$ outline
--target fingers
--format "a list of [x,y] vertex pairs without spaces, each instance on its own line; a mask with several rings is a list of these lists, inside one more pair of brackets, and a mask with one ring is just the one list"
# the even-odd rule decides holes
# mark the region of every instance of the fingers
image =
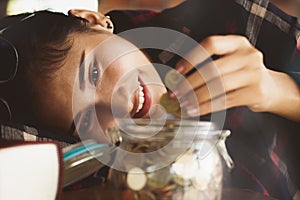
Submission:
[[[263,105],[268,92],[263,85],[269,85],[268,73],[264,65],[262,53],[253,47],[245,37],[230,35],[228,36],[212,36],[201,42],[201,46],[194,49],[187,57],[187,61],[180,61],[177,66],[177,71],[185,75],[184,80],[172,88],[173,96],[179,99],[181,105],[187,112],[191,116],[201,115],[237,106],[248,106],[250,109],[257,105]],[[194,65],[202,62],[212,55],[219,55],[219,58],[202,66],[191,74],[191,71]],[[197,55],[197,51],[202,51]],[[255,93],[258,95],[254,98]]]
[[[179,72],[187,76],[191,70],[196,64],[201,63],[205,60],[207,60],[207,56],[218,54],[229,54],[214,61],[208,62],[203,66],[195,72],[187,77],[185,81],[183,81],[174,88],[173,93],[180,98],[191,91],[196,89],[200,87],[214,79],[222,77],[226,75],[234,72],[240,70],[245,67],[250,63],[253,62],[252,57],[250,56],[255,49],[251,45],[250,43],[245,41],[244,37],[238,36],[212,36],[202,42],[199,46],[194,49],[188,54],[186,58],[189,62],[184,60],[180,61],[177,67],[179,67]],[[205,47],[206,51],[201,47]]]
[[[237,88],[245,85],[247,80],[252,81],[252,76],[249,80],[249,74],[251,70],[256,70],[251,68],[247,69],[248,63],[253,63],[255,58],[251,56],[252,48],[251,50],[240,52],[226,56],[224,56],[213,62],[207,64],[191,75],[185,78],[185,80],[181,82],[173,89],[173,93],[179,98],[181,98],[188,93],[199,88],[206,86],[210,88],[210,91],[214,91],[227,92]],[[211,96],[215,96],[212,93]]]
[[186,107],[185,109],[189,116],[193,117],[201,115],[205,115],[211,113],[220,111],[231,108],[240,106],[244,106],[244,103],[247,102],[252,101],[253,97],[250,92],[250,88],[242,88],[241,90],[237,91],[235,90],[223,95],[219,96],[216,98],[202,103],[202,104],[192,107]]
[[213,36],[209,37],[200,43],[201,44],[203,48],[205,48],[209,55],[224,55],[229,54],[241,49],[246,49],[252,46],[246,37],[237,35],[226,35],[224,36]]
[[186,74],[188,72],[195,66],[200,63],[201,63],[211,56],[213,55],[209,54],[208,53],[201,45],[197,45],[196,47],[183,57],[185,58],[178,62],[175,69],[180,73],[182,74]]
[[[216,78],[213,80],[204,85],[199,88],[189,92],[189,93],[180,98],[182,99],[181,102],[182,102],[181,107],[187,110],[195,109],[203,104],[207,104],[207,102],[211,101],[215,101],[216,99],[220,100],[220,97],[224,96],[225,99],[226,95],[230,94],[237,91],[242,92],[244,88],[247,88],[249,84],[249,79],[248,81],[247,76],[251,76],[251,72],[247,73],[244,73],[240,71],[238,71],[233,74],[228,75],[223,77],[222,79],[220,78]],[[255,82],[255,79],[250,80],[254,82]],[[244,94],[247,95],[249,94]]]
[[223,36],[219,35],[217,36],[211,36],[202,41],[202,42],[185,56],[185,60],[182,60],[177,63],[176,68],[177,71],[182,74],[186,74],[188,72],[195,66],[200,63],[204,61],[208,58],[214,55],[220,55],[218,56],[227,55],[235,52],[238,50],[251,48],[252,46],[249,41],[245,37],[236,35],[229,35]]
[[219,71],[217,67],[212,63],[210,63],[204,66],[199,70],[189,76],[184,78],[175,88],[174,86],[173,92],[176,96],[180,98],[187,94],[188,93],[206,84],[215,77],[220,77]]

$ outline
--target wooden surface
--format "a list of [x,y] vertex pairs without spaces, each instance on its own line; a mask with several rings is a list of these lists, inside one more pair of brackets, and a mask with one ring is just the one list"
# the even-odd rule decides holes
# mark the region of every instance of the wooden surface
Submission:
[[[104,185],[100,185],[94,186],[84,189],[75,190],[69,191],[64,191],[63,194],[62,199],[65,200],[117,200],[121,200],[121,198],[122,194],[118,191],[113,189],[108,184]],[[265,197],[261,194],[249,190],[237,189],[230,189],[225,188],[223,191],[222,196],[222,200],[275,200],[277,199]],[[127,198],[126,200],[131,200]]]

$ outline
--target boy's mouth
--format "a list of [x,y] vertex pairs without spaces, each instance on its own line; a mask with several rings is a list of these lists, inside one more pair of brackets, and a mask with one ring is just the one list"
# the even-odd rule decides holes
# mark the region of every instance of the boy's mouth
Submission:
[[133,116],[133,118],[140,118],[146,115],[149,111],[151,104],[151,97],[147,87],[146,86],[142,81],[142,80],[139,79],[138,82],[139,84],[138,89],[136,93],[136,97],[134,109],[133,109],[135,112]]

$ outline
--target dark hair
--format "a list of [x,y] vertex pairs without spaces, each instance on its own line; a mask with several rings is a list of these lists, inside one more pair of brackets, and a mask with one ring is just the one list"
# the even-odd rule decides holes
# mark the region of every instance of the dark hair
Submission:
[[[17,73],[13,80],[6,83],[0,83],[0,97],[6,100],[11,108],[13,113],[13,118],[26,123],[27,120],[30,123],[34,117],[32,113],[34,106],[34,95],[33,86],[35,79],[51,79],[51,75],[62,66],[67,55],[72,46],[73,41],[69,35],[76,33],[88,32],[92,30],[86,25],[87,23],[84,19],[72,16],[68,16],[61,13],[58,13],[46,11],[39,11],[34,13],[35,15],[23,21],[21,21],[24,17],[28,16],[32,13],[9,16],[0,21],[0,30],[5,27],[9,27],[1,36],[13,44],[17,50],[19,58],[18,69]],[[6,59],[0,55],[0,61]],[[0,65],[0,74],[1,72],[1,63]]]

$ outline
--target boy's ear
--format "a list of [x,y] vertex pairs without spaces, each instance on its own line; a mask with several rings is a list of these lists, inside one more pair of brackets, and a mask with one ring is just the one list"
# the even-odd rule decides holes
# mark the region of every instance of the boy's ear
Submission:
[[71,9],[73,10],[69,10],[68,14],[71,15],[78,17],[80,17],[85,19],[89,22],[89,26],[100,30],[105,30],[109,32],[113,33],[113,24],[111,20],[108,16],[106,16],[99,12],[89,11],[91,10],[75,9]]

